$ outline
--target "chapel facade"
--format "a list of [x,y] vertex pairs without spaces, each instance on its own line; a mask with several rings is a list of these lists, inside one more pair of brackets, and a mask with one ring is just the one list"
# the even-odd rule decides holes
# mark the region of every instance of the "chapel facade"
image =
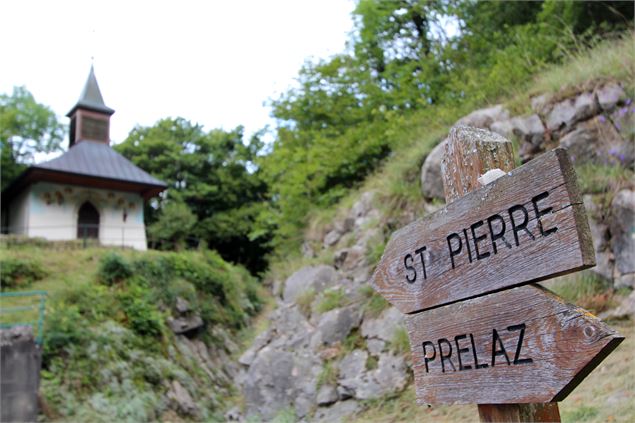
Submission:
[[113,150],[110,145],[110,119],[115,111],[105,105],[92,67],[78,102],[66,116],[70,118],[69,147],[64,154],[51,160],[29,167],[2,192],[2,225],[5,233],[24,235],[30,237],[40,237],[50,240],[94,239],[103,245],[130,247],[140,250],[148,249],[144,220],[144,202],[159,194],[167,188],[167,184],[153,177]]

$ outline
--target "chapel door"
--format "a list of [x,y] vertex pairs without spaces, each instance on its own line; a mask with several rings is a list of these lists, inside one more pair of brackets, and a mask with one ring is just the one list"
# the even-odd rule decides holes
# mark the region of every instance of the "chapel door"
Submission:
[[78,239],[90,238],[99,239],[99,226],[100,218],[98,210],[88,201],[82,204],[78,212],[77,235]]

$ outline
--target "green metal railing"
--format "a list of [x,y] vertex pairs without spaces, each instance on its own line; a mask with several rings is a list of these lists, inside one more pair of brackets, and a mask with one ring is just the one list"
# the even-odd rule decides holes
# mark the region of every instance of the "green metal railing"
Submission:
[[0,328],[12,328],[18,326],[28,326],[33,328],[35,337],[35,342],[41,345],[43,336],[43,326],[45,314],[46,291],[19,291],[17,292],[4,292],[0,293]]

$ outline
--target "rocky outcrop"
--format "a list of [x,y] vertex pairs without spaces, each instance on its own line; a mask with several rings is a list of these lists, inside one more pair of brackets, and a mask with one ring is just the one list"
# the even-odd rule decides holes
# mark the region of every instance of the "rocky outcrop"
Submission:
[[444,199],[444,193],[443,182],[441,174],[441,164],[445,150],[446,141],[444,140],[435,147],[431,151],[426,158],[421,169],[421,191],[424,197],[428,199]]
[[[305,267],[292,274],[281,286],[278,308],[270,316],[270,325],[238,359],[242,368],[237,379],[245,396],[247,417],[270,420],[283,410],[293,410],[298,420],[332,422],[343,421],[360,410],[364,401],[391,396],[403,390],[410,380],[409,361],[396,346],[404,333],[404,316],[392,306],[372,315],[367,312],[368,290],[366,284],[372,270],[369,253],[376,243],[384,243],[386,234],[376,223],[389,227],[397,224],[386,219],[376,205],[380,200],[375,192],[369,191],[362,194],[351,208],[337,217],[318,235],[302,244],[303,255],[310,257],[331,257],[332,261],[316,266]],[[567,148],[576,165],[627,166],[635,161],[633,131],[627,127],[635,112],[619,84],[609,83],[568,98],[557,98],[546,95],[532,98],[532,114],[514,117],[501,105],[475,111],[456,122],[491,130],[518,141],[522,160],[527,161],[547,150],[559,146]],[[584,197],[597,260],[594,272],[616,287],[635,285],[635,247],[634,242],[635,196],[632,185],[627,184],[615,196],[595,193]],[[425,157],[421,169],[422,211],[433,212],[438,205],[430,199],[444,199],[440,165],[444,152],[443,141]],[[633,294],[611,316],[633,316]],[[403,220],[412,220],[412,215],[404,215]]]
[[627,286],[635,288],[634,282],[635,272],[635,191],[629,190],[621,190],[615,196],[611,205],[611,213],[612,215],[610,228],[612,236],[611,239],[611,248],[614,253],[615,258],[616,280],[616,287]]
[[317,266],[306,267],[299,270],[285,281],[283,298],[285,302],[294,302],[304,293],[310,290],[317,292],[321,292],[328,287],[333,286],[337,281],[338,276],[335,270],[332,266],[322,265]]

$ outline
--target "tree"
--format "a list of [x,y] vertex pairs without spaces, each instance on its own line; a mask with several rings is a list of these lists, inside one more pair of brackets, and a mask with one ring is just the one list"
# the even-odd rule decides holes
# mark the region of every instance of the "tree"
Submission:
[[191,231],[197,220],[195,216],[185,203],[173,201],[169,201],[162,208],[156,221],[147,227],[150,240],[152,244],[158,244],[169,249],[181,250],[186,244],[187,238],[191,235]]
[[133,129],[125,141],[114,148],[143,169],[168,183],[169,189],[157,207],[146,207],[149,224],[161,239],[171,238],[165,234],[174,229],[169,217],[178,212],[185,213],[181,204],[188,208],[197,220],[186,232],[179,232],[178,239],[189,239],[193,245],[196,239],[205,241],[209,247],[215,249],[227,260],[246,265],[254,274],[266,268],[266,255],[269,251],[269,235],[261,231],[255,236],[255,221],[266,195],[267,187],[255,162],[262,145],[258,136],[253,137],[248,144],[243,142],[243,127],[238,127],[230,131],[216,129],[206,132],[202,126],[181,118],[160,120],[153,127],[138,127]]
[[58,120],[54,112],[48,107],[37,102],[29,91],[24,87],[14,87],[12,95],[0,94],[0,119],[1,177],[3,190],[24,169],[25,165],[33,161],[35,153],[48,153],[61,150],[61,143],[65,135],[65,127]]

